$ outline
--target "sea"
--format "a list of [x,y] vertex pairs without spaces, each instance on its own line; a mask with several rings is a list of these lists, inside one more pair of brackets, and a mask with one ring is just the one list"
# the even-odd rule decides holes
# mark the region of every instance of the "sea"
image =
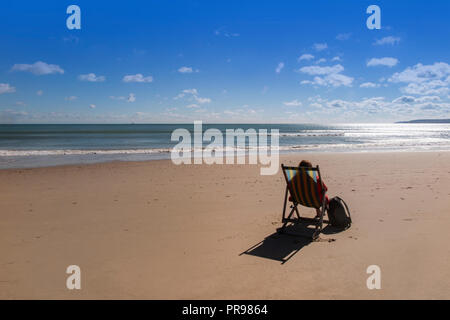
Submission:
[[[194,128],[194,124],[0,124],[0,169],[15,168],[25,168],[71,164],[78,164],[113,161],[141,161],[170,158],[171,150],[179,141],[170,139],[175,129],[185,129],[192,133]],[[203,124],[203,131],[213,128],[220,130],[225,137],[227,129],[254,129],[257,133],[267,130],[269,143],[274,129],[278,129],[279,153],[338,152],[435,151],[450,151],[450,124],[428,124],[394,123],[392,124],[341,124],[325,125],[303,124]],[[254,146],[247,145],[247,150],[251,150]],[[210,143],[205,141],[203,147]]]

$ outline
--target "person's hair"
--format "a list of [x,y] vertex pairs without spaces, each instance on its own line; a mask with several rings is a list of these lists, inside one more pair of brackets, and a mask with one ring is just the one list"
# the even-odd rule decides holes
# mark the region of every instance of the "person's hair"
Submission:
[[302,160],[299,164],[299,167],[312,167],[312,165],[310,161],[306,160]]

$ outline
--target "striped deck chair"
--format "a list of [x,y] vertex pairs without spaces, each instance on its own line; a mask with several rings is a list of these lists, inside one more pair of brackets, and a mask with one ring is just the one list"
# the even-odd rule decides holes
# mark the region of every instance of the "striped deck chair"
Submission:
[[[323,222],[328,223],[330,222],[324,219],[326,207],[326,191],[323,185],[320,173],[319,166],[315,167],[290,167],[282,165],[282,170],[287,184],[285,194],[282,220],[283,226],[277,231],[283,233],[288,223],[293,223],[306,222],[311,225],[315,225],[315,229],[311,239],[316,240],[322,230]],[[298,205],[319,209],[321,213],[318,217],[312,218],[301,217],[298,210]],[[290,207],[292,209],[286,218],[286,208],[288,200],[288,192],[292,203]],[[320,193],[321,189],[323,194],[321,200]],[[292,217],[295,211],[296,218]]]

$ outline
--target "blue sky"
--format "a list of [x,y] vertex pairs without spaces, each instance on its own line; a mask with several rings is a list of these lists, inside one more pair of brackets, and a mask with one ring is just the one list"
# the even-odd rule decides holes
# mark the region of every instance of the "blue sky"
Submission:
[[[1,2],[0,7],[0,123],[110,123],[191,122],[196,119],[211,122],[331,123],[364,122],[388,122],[418,118],[435,118],[450,117],[450,29],[448,21],[450,1],[426,1],[227,1],[83,1]],[[66,9],[71,3],[81,7],[81,30],[69,30],[66,26]],[[381,30],[369,30],[366,25],[368,5],[377,4],[381,10]]]

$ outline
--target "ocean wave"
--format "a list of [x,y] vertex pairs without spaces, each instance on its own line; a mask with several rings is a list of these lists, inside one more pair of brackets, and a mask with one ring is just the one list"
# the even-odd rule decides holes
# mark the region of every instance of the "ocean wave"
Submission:
[[[278,147],[264,146],[260,147],[253,145],[242,147],[238,146],[215,148],[213,149],[219,152],[235,151],[240,152],[253,152],[261,150],[288,151],[311,150],[342,150],[383,149],[409,149],[414,150],[415,148],[422,149],[426,149],[439,148],[443,150],[450,150],[450,139],[424,138],[420,140],[402,139],[395,139],[379,141],[374,141],[358,143],[341,143],[319,144],[308,144],[282,145]],[[117,155],[150,154],[167,154],[172,152],[173,148],[149,148],[147,149],[122,149],[84,150],[78,149],[74,150],[68,149],[46,150],[0,150],[0,157],[16,157],[37,156],[92,155]],[[200,148],[193,148],[184,151],[197,152],[212,148],[206,145]]]
[[0,156],[40,156],[63,155],[103,155],[126,154],[147,154],[164,153],[168,153],[172,150],[169,148],[162,148],[158,149],[135,149],[113,150],[0,150]]
[[[296,133],[280,133],[279,136],[282,137],[336,137],[345,136],[345,133],[339,132],[300,132]],[[273,132],[272,135],[274,135]]]

